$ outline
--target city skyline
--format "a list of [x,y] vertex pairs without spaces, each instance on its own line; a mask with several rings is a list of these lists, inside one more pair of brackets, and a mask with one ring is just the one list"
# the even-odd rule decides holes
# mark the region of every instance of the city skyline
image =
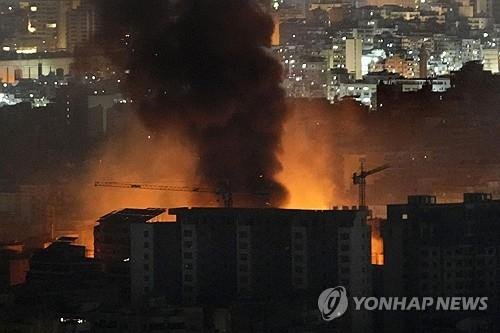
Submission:
[[493,0],[406,1],[254,0],[0,0],[0,332],[207,332],[494,333],[499,331],[500,193],[500,2]]

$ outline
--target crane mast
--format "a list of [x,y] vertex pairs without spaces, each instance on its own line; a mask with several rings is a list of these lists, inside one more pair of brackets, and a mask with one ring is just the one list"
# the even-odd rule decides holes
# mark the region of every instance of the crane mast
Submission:
[[362,209],[367,207],[366,202],[366,178],[371,175],[375,174],[390,168],[390,164],[385,164],[376,168],[366,171],[364,167],[364,162],[362,159],[360,162],[360,169],[358,173],[353,173],[352,179],[354,185],[358,185],[358,204],[361,210]]

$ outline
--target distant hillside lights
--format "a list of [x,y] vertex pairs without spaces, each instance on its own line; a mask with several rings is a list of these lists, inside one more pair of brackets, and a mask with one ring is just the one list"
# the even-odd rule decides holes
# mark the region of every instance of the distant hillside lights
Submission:
[[14,95],[2,93],[0,93],[0,107],[7,105],[15,105],[21,102],[22,100],[15,98]]
[[81,45],[90,39],[95,33],[97,29],[97,16],[92,2],[87,0],[46,0],[42,1],[20,1],[18,6],[14,7],[9,7],[9,24],[12,27],[7,28],[8,32],[4,37],[4,44],[14,50],[18,49],[35,48],[39,51],[50,52],[65,50],[73,51],[77,45]]

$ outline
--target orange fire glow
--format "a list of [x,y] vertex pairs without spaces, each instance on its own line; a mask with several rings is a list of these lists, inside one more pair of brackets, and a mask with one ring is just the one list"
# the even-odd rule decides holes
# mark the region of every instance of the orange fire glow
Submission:
[[[114,181],[178,185],[195,185],[199,183],[195,174],[197,160],[190,144],[174,131],[158,139],[137,123],[129,130],[125,142],[113,143],[108,144],[100,155],[101,159],[90,168],[88,173],[83,178],[84,187],[79,189],[80,196],[79,200],[85,213],[78,225],[64,226],[62,230],[74,231],[80,235],[79,242],[89,249],[93,249],[93,227],[97,218],[112,211],[126,207],[167,207],[198,205],[203,206],[220,206],[215,195],[181,192],[134,190],[118,188],[93,187],[95,181]],[[339,148],[327,122],[323,123],[319,112],[299,112],[295,109],[285,125],[281,150],[279,156],[283,169],[276,177],[289,191],[289,200],[281,207],[303,209],[330,209],[334,205],[341,206],[352,202],[339,187],[350,183],[350,173],[357,164],[358,156],[344,156],[340,160],[331,154]],[[378,226],[372,229],[372,264],[383,265],[383,247]]]
[[372,264],[375,265],[383,265],[384,263],[383,244],[383,240],[381,237],[373,236],[373,234],[371,239],[372,253]]
[[372,233],[371,242],[372,264],[375,265],[384,265],[383,242],[381,235],[380,228],[382,221],[381,219],[371,219],[367,222],[371,227],[371,235]]
[[282,208],[325,209],[331,208],[338,196],[335,192],[335,186],[332,177],[332,170],[336,166],[332,166],[329,157],[332,149],[331,138],[323,132],[318,119],[304,118],[304,114],[299,111],[297,107],[285,124],[282,140],[282,151],[279,155],[283,168],[276,178],[289,190],[289,200]]
[[110,181],[181,185],[199,185],[194,173],[196,169],[196,154],[192,152],[188,143],[173,131],[160,137],[156,137],[145,129],[137,119],[127,131],[127,136],[116,142],[109,142],[99,154],[100,158],[96,160],[94,164],[90,166],[87,173],[81,177],[79,187],[74,191],[79,194],[78,200],[82,216],[64,225],[59,225],[55,235],[71,233],[78,234],[79,238],[77,242],[93,250],[93,227],[98,218],[112,211],[128,207],[133,208],[160,207],[164,208],[189,206],[194,203],[209,206],[218,205],[213,195],[184,192],[154,191],[120,188],[94,187],[94,181]]

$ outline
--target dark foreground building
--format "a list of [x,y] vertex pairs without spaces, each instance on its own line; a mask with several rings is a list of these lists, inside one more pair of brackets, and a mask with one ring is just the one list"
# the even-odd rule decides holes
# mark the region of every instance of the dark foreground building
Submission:
[[[59,330],[59,324],[64,326],[67,318],[79,318],[81,327],[85,326],[81,315],[97,308],[91,304],[103,304],[106,299],[116,299],[116,293],[110,293],[111,286],[107,283],[98,263],[91,258],[85,257],[85,246],[75,245],[76,237],[60,237],[45,248],[36,250],[32,254],[29,260],[29,269],[25,282],[14,287],[0,297],[0,332],[41,332],[45,333],[70,332],[66,330]],[[84,332],[75,328],[72,332]]]
[[123,298],[128,301],[130,298],[130,274],[131,238],[130,236],[131,224],[136,223],[143,223],[153,220],[165,212],[165,209],[157,208],[135,209],[128,208],[123,210],[114,211],[99,218],[94,228],[94,252],[95,258],[101,265],[103,271],[112,282],[121,289]]
[[131,255],[132,299],[135,304],[140,304],[153,298],[165,297],[173,303],[206,308],[230,308],[233,321],[242,325],[237,331],[249,329],[277,330],[281,328],[308,327],[315,330],[324,328],[330,332],[363,332],[371,330],[371,315],[361,311],[354,311],[335,321],[328,323],[321,320],[317,307],[318,297],[323,290],[340,285],[345,286],[351,295],[372,295],[370,240],[370,229],[366,224],[366,212],[354,210],[331,210],[327,211],[305,210],[225,208],[170,208],[169,213],[176,216],[176,223],[132,223],[131,228]]
[[23,244],[19,242],[13,242],[11,243],[0,244],[0,290],[24,283],[26,280],[26,275],[29,268],[29,255],[25,249]]
[[383,290],[383,295],[390,296],[424,297],[433,296],[488,297],[488,311],[396,312],[384,312],[384,332],[500,332],[500,200],[492,200],[491,195],[483,193],[466,193],[462,203],[438,204],[434,196],[409,196],[407,204],[388,205],[388,218],[382,229],[385,256]]

